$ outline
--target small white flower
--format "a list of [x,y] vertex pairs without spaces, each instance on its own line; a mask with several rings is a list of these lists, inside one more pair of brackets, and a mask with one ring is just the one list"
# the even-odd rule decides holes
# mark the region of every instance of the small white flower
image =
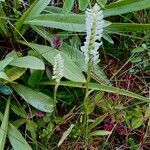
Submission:
[[62,59],[60,52],[59,55],[58,53],[54,59],[55,59],[53,70],[53,75],[52,79],[55,79],[57,81],[55,82],[60,82],[61,78],[65,75],[63,75],[64,67],[64,62],[63,57]]
[[81,47],[81,51],[84,53],[85,59],[85,63],[86,61],[87,65],[90,60],[95,66],[100,60],[99,59],[99,55],[98,50],[99,48],[102,44],[101,38],[102,38],[103,29],[105,25],[105,23],[103,19],[103,11],[101,10],[100,9],[99,5],[96,3],[92,9],[87,9],[85,13],[86,13],[86,32],[87,36],[86,37],[86,41],[84,42],[84,46]]

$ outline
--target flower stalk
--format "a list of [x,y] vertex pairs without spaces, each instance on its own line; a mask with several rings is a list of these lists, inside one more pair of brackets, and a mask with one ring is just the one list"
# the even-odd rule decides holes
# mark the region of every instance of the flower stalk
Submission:
[[54,94],[54,98],[55,106],[56,108],[57,98],[57,92],[59,84],[61,79],[64,75],[63,76],[64,72],[64,62],[63,58],[62,58],[60,53],[58,53],[55,58],[55,60],[53,70],[53,74],[52,79],[55,79],[56,85],[55,83]]
[[85,114],[84,118],[85,134],[85,150],[87,149],[88,143],[88,104],[89,86],[91,77],[91,73],[94,68],[94,66],[98,64],[100,60],[99,59],[99,54],[98,50],[99,48],[102,44],[102,39],[101,41],[104,25],[105,27],[105,23],[103,19],[103,11],[101,10],[100,9],[99,5],[96,3],[93,8],[89,9],[87,9],[85,13],[86,13],[86,41],[84,42],[84,46],[81,47],[81,51],[84,53],[85,61],[86,65],[87,63],[87,73],[86,88],[84,102],[84,108]]

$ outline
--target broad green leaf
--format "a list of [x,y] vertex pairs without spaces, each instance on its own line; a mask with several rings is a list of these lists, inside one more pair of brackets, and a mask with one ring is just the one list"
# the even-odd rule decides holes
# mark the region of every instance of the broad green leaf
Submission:
[[14,59],[12,57],[8,57],[8,58],[3,59],[5,60],[0,61],[0,71],[1,71]]
[[[19,131],[10,123],[8,123],[8,134],[7,132],[9,140],[14,150],[20,150],[21,147],[23,150],[32,150],[32,149],[27,142],[23,137]],[[3,116],[1,112],[0,113],[0,120],[2,121],[3,120]]]
[[38,70],[44,70],[45,68],[44,63],[38,58],[31,56],[24,56],[26,57],[21,57],[17,58],[12,61],[11,61],[10,65],[15,66],[22,68],[28,68]]
[[20,150],[20,148],[23,150],[32,150],[32,149],[24,138],[21,134],[13,125],[9,123],[8,132],[8,137],[11,144],[14,150]]
[[6,58],[10,57],[14,58],[14,59],[22,56],[22,53],[20,51],[16,51],[14,50],[10,52],[6,55]]
[[[84,32],[86,31],[85,26],[85,17],[84,15],[70,14],[66,15],[60,14],[50,14],[48,15],[41,15],[31,19],[25,22],[27,24],[38,26],[48,27],[53,28],[60,29],[68,31],[79,32]],[[130,32],[145,31],[149,31],[150,29],[150,24],[146,24],[132,23],[115,23],[109,24],[111,23],[106,21],[106,27],[104,28],[105,32],[104,33],[107,31],[108,32]]]
[[40,92],[35,91],[25,86],[18,84],[11,84],[15,91],[23,98],[24,98],[25,101],[37,109],[44,112],[48,112],[50,113],[52,112],[54,107],[54,103],[52,99],[48,96]]
[[40,15],[36,17],[30,19],[25,22],[25,24],[35,25],[40,26],[53,28],[65,30],[69,31],[80,32],[86,31],[85,28],[85,19],[84,21],[85,17],[83,15],[69,14],[66,15],[62,14],[49,14],[47,15],[43,14],[45,15]]
[[[60,52],[62,57],[64,60],[64,77],[65,77],[70,80],[78,82],[85,82],[85,77],[83,75],[81,70],[64,52]],[[20,42],[27,45],[33,49],[34,49],[39,53],[49,62],[53,65],[54,65],[54,58],[59,52],[59,51],[55,49],[48,46],[41,45],[30,43]]]
[[7,80],[5,81],[11,82],[10,78],[8,77],[6,73],[1,71],[0,74],[0,79]]
[[25,73],[26,69],[17,67],[12,67],[12,68],[6,71],[6,73],[10,80],[13,81],[17,80],[19,78]]
[[[70,57],[77,65],[78,66],[79,66],[82,71],[87,72],[87,65],[86,65],[84,56],[82,52],[76,48],[70,46],[64,42],[63,41],[62,47],[60,48],[60,52],[61,51],[67,54],[69,58]],[[101,68],[97,65],[98,66],[95,66],[94,70],[94,74],[92,74],[93,79],[95,75],[102,83],[109,83],[109,82],[106,76]]]
[[89,137],[94,136],[103,136],[111,134],[111,132],[110,131],[102,130],[96,130],[98,131],[94,131],[88,134],[90,135],[88,135]]
[[106,10],[104,10],[104,15],[105,17],[117,15],[123,14],[131,12],[138,11],[144,9],[150,8],[150,1],[148,0],[120,0],[122,1],[118,0],[117,2],[107,5],[106,4],[106,8],[105,6]]
[[39,70],[37,70],[33,72],[28,80],[28,85],[33,88],[36,88],[39,84],[43,74],[43,71]]
[[138,32],[145,31],[149,31],[150,29],[150,24],[146,24],[132,23],[112,23],[111,25],[105,28],[105,30],[107,30],[109,32],[137,32],[140,31]]
[[80,10],[84,11],[87,7],[89,3],[89,0],[79,0],[79,6]]
[[[148,102],[149,104],[150,100],[150,99],[135,93],[131,92],[127,90],[121,89],[116,87],[110,86],[112,85],[107,85],[95,83],[90,83],[89,88],[93,90],[104,91],[104,92],[113,93],[121,95],[127,96],[140,100],[144,102]],[[86,88],[85,84],[83,83],[74,82],[68,81],[61,81],[59,85],[72,87],[85,88]],[[46,85],[55,85],[55,82],[49,81],[48,82],[44,82],[41,84]]]
[[9,116],[9,112],[10,102],[10,98],[9,98],[7,103],[4,116],[2,122],[0,129],[0,150],[3,150],[4,148],[6,137],[8,128]]
[[[81,70],[85,72],[87,71],[87,64],[86,66],[85,61],[83,53],[78,49],[67,44],[68,43],[63,42],[61,47],[58,49],[68,55],[68,58],[69,56]],[[33,26],[35,27],[32,27],[37,33],[45,39],[49,41],[50,42],[52,42],[52,38],[53,36],[48,32],[41,28],[37,27]],[[96,66],[94,72],[97,77],[103,84],[103,82],[105,83],[109,83],[109,82],[106,76],[102,70],[101,71],[100,67]],[[91,76],[94,77],[94,75]]]
[[70,12],[71,11],[74,4],[74,0],[64,0],[63,9],[66,14]]

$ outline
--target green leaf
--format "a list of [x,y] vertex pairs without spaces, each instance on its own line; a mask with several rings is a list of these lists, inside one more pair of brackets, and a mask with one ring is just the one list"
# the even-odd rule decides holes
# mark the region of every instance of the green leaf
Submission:
[[40,82],[41,79],[43,74],[43,71],[39,70],[37,70],[33,72],[28,80],[28,85],[33,88],[36,88]]
[[[15,28],[19,31],[20,31],[20,29],[24,23],[24,22],[28,17],[32,11],[33,8],[35,7],[39,0],[36,1],[26,10],[22,16],[15,24]],[[15,30],[15,32],[16,32],[16,31]]]
[[22,125],[26,123],[27,119],[18,119],[12,122],[12,124],[17,128],[18,128]]
[[49,33],[51,32],[48,32],[41,27],[32,26],[32,29],[35,31],[42,37],[51,43],[52,42],[52,38],[53,38],[52,34]]
[[[81,70],[65,53],[61,52],[60,52],[62,57],[64,60],[64,77],[65,77],[70,80],[78,82],[85,82],[85,77],[83,75]],[[30,43],[20,42],[22,43],[26,45],[27,45],[33,49],[34,49],[39,53],[49,62],[53,65],[54,65],[54,58],[59,52],[59,51],[55,49],[48,46],[41,45]]]
[[137,63],[136,64],[142,61],[142,60],[141,56],[137,56],[137,57],[132,58],[131,62],[133,63]]
[[27,130],[31,133],[32,138],[35,140],[37,135],[36,134],[36,130],[38,126],[36,126],[38,125],[31,120],[28,120],[26,126]]
[[104,116],[97,117],[94,121],[93,123],[89,124],[88,128],[88,132],[92,132],[90,131],[92,130],[98,125],[105,119],[106,115],[102,115]]
[[144,52],[144,48],[142,47],[137,47],[132,50],[132,54]]
[[21,57],[17,58],[12,61],[11,61],[10,65],[15,66],[22,68],[28,68],[38,70],[44,70],[45,68],[44,64],[40,59],[33,56],[24,56],[26,57]]
[[57,13],[60,14],[58,13],[63,14],[64,13],[62,8],[53,6],[47,6],[44,10],[44,12],[52,14],[55,14]]
[[120,0],[122,1],[118,0],[117,2],[107,5],[106,6],[105,8],[107,9],[104,11],[104,15],[105,17],[117,15],[123,14],[131,12],[138,11],[144,9],[150,8],[150,1],[148,0]]
[[[32,149],[26,141],[18,130],[10,123],[8,125],[8,134],[7,132],[9,140],[14,150],[20,150],[21,147],[23,150],[32,150]],[[1,112],[0,113],[0,120],[3,120],[3,116]]]
[[144,124],[143,118],[134,118],[133,117],[132,122],[131,124],[133,129],[136,129],[140,127],[141,125],[142,127],[143,122]]
[[34,6],[30,12],[26,19],[28,19],[32,17],[37,16],[43,11],[50,2],[52,0],[36,0],[37,2],[35,6],[34,4]]
[[[86,32],[85,25],[85,15],[70,14],[66,15],[60,14],[52,14],[46,15],[44,14],[31,19],[25,22],[27,24],[38,26],[48,27],[53,28],[60,29],[68,31],[79,32]],[[104,29],[105,31],[104,34],[107,30],[107,32],[130,32],[145,31],[149,31],[150,29],[150,24],[146,24],[132,23],[115,23],[109,24],[111,23],[106,21],[106,26]]]
[[9,98],[7,103],[4,116],[2,122],[0,129],[0,150],[3,150],[4,148],[6,137],[8,128],[9,114],[10,100],[10,98]]
[[104,8],[106,3],[107,3],[107,0],[97,0],[97,2],[100,6]]
[[112,39],[107,33],[103,33],[103,38],[107,41],[112,44],[114,44],[114,41]]
[[25,22],[25,24],[35,25],[40,26],[53,28],[65,30],[69,31],[80,32],[86,31],[85,28],[85,17],[83,15],[69,14],[66,15],[62,14],[49,14],[47,15],[43,14],[45,15],[40,15],[36,17],[30,19]]
[[63,133],[63,135],[60,140],[58,144],[58,147],[63,143],[66,138],[67,138],[74,127],[76,125],[72,124],[71,124],[69,128]]
[[74,0],[65,0],[63,5],[63,9],[66,14],[70,12],[71,11],[74,4]]
[[0,75],[0,79],[7,80],[5,81],[12,82],[5,72],[2,72],[1,70]]
[[[58,49],[68,55],[68,57],[70,57],[73,61],[82,71],[86,72],[87,70],[87,64],[86,66],[85,61],[83,53],[78,49],[67,44],[68,43],[63,42],[61,47]],[[35,27],[32,27],[37,33],[45,39],[49,41],[50,42],[52,42],[52,35],[48,32],[41,28],[37,27],[33,26]],[[97,77],[95,78],[99,78],[99,80],[103,83],[109,83],[109,82],[106,76],[103,71],[102,71],[100,67],[96,66],[94,72],[95,73]]]
[[6,73],[10,80],[13,81],[17,80],[19,78],[25,73],[26,69],[17,67],[12,67],[12,68],[6,71]]
[[99,130],[89,133],[88,137],[89,135],[89,137],[94,136],[101,136],[110,135],[112,133],[109,131],[102,130]]
[[2,8],[2,6],[0,6],[0,28],[3,32],[6,37],[8,37],[9,34],[8,29],[6,22],[8,22],[6,20],[6,16]]
[[[19,32],[21,28],[26,20],[32,17],[39,15],[45,8],[50,2],[52,0],[35,0],[33,4],[29,7],[19,20],[16,22],[15,27]],[[25,25],[24,31],[21,31],[21,34],[23,34],[26,29],[28,29],[28,25],[27,27]],[[15,32],[17,33],[16,30]]]
[[79,0],[79,6],[80,10],[84,11],[87,7],[89,3],[89,0]]
[[[150,99],[142,96],[138,94],[131,92],[127,90],[121,89],[116,87],[110,86],[112,85],[107,85],[95,83],[90,83],[89,88],[93,90],[98,90],[110,93],[113,93],[121,95],[127,96],[140,100],[144,102],[148,102],[149,104],[150,100]],[[83,83],[74,82],[68,81],[61,81],[59,85],[72,87],[85,88],[86,88],[85,84]],[[55,85],[55,82],[49,81],[48,82],[44,82],[41,84],[46,85]]]
[[25,108],[19,107],[15,104],[14,103],[11,107],[11,108],[14,112],[14,113],[23,118],[27,118],[28,115],[27,114],[24,109]]
[[37,109],[44,112],[47,112],[51,113],[52,112],[54,107],[54,103],[52,99],[48,96],[40,92],[37,92],[25,86],[18,84],[11,84],[15,91],[23,98],[24,98],[25,101]]
[[14,59],[12,57],[8,57],[8,58],[3,59],[5,60],[0,61],[0,71],[1,71]]
[[20,150],[20,148],[24,150],[32,150],[32,149],[27,142],[23,137],[19,131],[11,124],[9,122],[8,133],[8,137],[11,144],[14,150]]
[[112,23],[111,25],[105,28],[105,30],[109,31],[110,32],[137,32],[140,31],[138,32],[145,31],[149,31],[150,29],[150,24],[145,24],[131,23]]

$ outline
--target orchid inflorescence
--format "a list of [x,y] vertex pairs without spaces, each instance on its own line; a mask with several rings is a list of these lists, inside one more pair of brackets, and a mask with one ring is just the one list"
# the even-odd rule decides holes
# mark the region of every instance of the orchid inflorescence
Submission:
[[54,62],[55,60],[53,70],[53,77],[52,78],[56,80],[57,83],[59,83],[61,79],[64,75],[64,61],[60,53],[59,52],[56,56]]
[[85,59],[86,64],[91,63],[94,65],[95,65],[100,61],[99,58],[99,54],[98,50],[99,48],[102,44],[101,38],[102,38],[103,29],[105,25],[105,23],[103,19],[103,11],[101,10],[100,9],[99,5],[96,3],[92,9],[87,9],[86,12],[86,41],[84,42],[84,46],[81,47],[81,51],[84,53]]

